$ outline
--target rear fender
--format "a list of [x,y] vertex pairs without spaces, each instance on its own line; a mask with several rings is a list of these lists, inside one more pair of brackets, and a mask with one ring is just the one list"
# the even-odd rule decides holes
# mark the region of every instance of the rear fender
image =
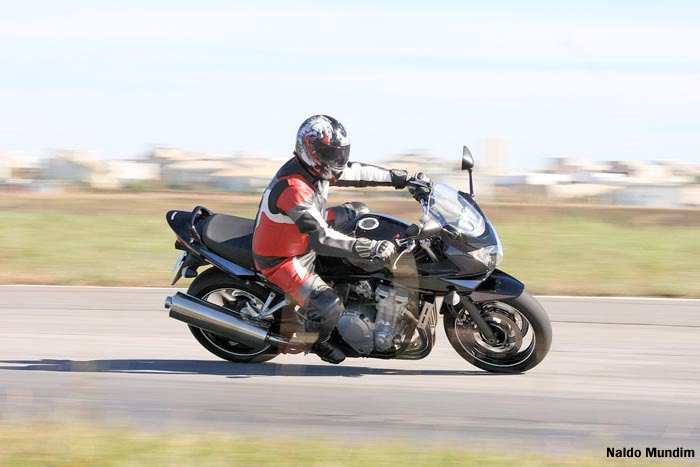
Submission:
[[202,244],[199,228],[198,227],[204,219],[213,215],[213,212],[202,206],[197,206],[191,211],[170,210],[166,215],[166,219],[169,225],[179,239],[184,243],[193,243]]
[[186,244],[190,242],[191,238],[189,230],[189,220],[191,215],[191,211],[171,210],[166,215],[166,219],[170,228],[171,228],[179,240]]

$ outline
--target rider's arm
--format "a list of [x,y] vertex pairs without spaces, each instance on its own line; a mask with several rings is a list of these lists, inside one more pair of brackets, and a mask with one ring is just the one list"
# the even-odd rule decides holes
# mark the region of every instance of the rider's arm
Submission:
[[394,169],[388,170],[377,166],[355,162],[348,162],[348,163],[342,174],[332,185],[337,186],[365,187],[370,186],[386,186],[398,188],[405,188],[409,175],[406,171]]
[[[293,220],[301,232],[309,234],[309,242],[312,249],[316,250],[319,255],[342,257],[351,257],[357,254],[354,250],[356,239],[341,233],[329,227],[323,215],[314,204],[314,190],[305,183],[294,179],[288,179],[288,185],[277,198],[277,207]],[[280,237],[281,242],[286,241]]]

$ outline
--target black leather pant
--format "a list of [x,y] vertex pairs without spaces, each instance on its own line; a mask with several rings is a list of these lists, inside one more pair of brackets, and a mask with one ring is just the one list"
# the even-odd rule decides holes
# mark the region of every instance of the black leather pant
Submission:
[[[343,303],[336,291],[317,275],[313,271],[313,265],[309,265],[312,273],[305,282],[304,286],[309,288],[308,297],[304,302],[303,306],[307,313],[307,318],[311,320],[312,327],[317,327],[319,334],[318,341],[323,342],[328,339],[344,309]],[[329,223],[334,229],[345,232],[349,231],[353,222],[358,216],[368,213],[370,209],[362,202],[351,202],[330,208],[334,215],[333,220]]]

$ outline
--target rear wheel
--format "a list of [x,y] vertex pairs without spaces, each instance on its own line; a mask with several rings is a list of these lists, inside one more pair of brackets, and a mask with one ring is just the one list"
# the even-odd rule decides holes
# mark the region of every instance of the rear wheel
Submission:
[[542,306],[530,295],[524,292],[519,297],[476,304],[485,320],[492,329],[496,337],[496,342],[488,342],[466,312],[445,313],[443,321],[448,340],[452,346],[463,358],[479,368],[492,372],[507,373],[514,373],[526,371],[538,365],[546,356],[551,345],[552,334],[550,321]]
[[[199,275],[192,283],[188,290],[188,294],[217,305],[240,312],[249,303],[260,309],[268,293],[263,287],[235,279],[217,270],[212,268]],[[279,354],[275,347],[269,344],[256,348],[245,346],[230,339],[193,326],[189,325],[190,330],[199,343],[210,352],[219,357],[237,363],[260,363],[270,360]]]

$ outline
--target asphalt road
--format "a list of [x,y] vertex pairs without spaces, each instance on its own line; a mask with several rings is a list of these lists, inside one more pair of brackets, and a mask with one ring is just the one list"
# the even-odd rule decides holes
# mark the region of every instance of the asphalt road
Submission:
[[165,289],[131,289],[0,286],[0,418],[33,417],[83,418],[132,424],[147,430],[221,430],[260,433],[308,433],[361,439],[376,437],[405,437],[463,446],[507,443],[535,450],[600,449],[602,454],[607,446],[682,446],[700,451],[700,301],[670,300],[540,298],[553,320],[554,342],[548,358],[538,367],[523,375],[493,375],[475,369],[453,352],[440,327],[437,348],[423,361],[348,360],[340,366],[327,365],[312,355],[280,356],[268,364],[238,365],[219,360],[200,347],[183,324],[169,319],[162,305]]

